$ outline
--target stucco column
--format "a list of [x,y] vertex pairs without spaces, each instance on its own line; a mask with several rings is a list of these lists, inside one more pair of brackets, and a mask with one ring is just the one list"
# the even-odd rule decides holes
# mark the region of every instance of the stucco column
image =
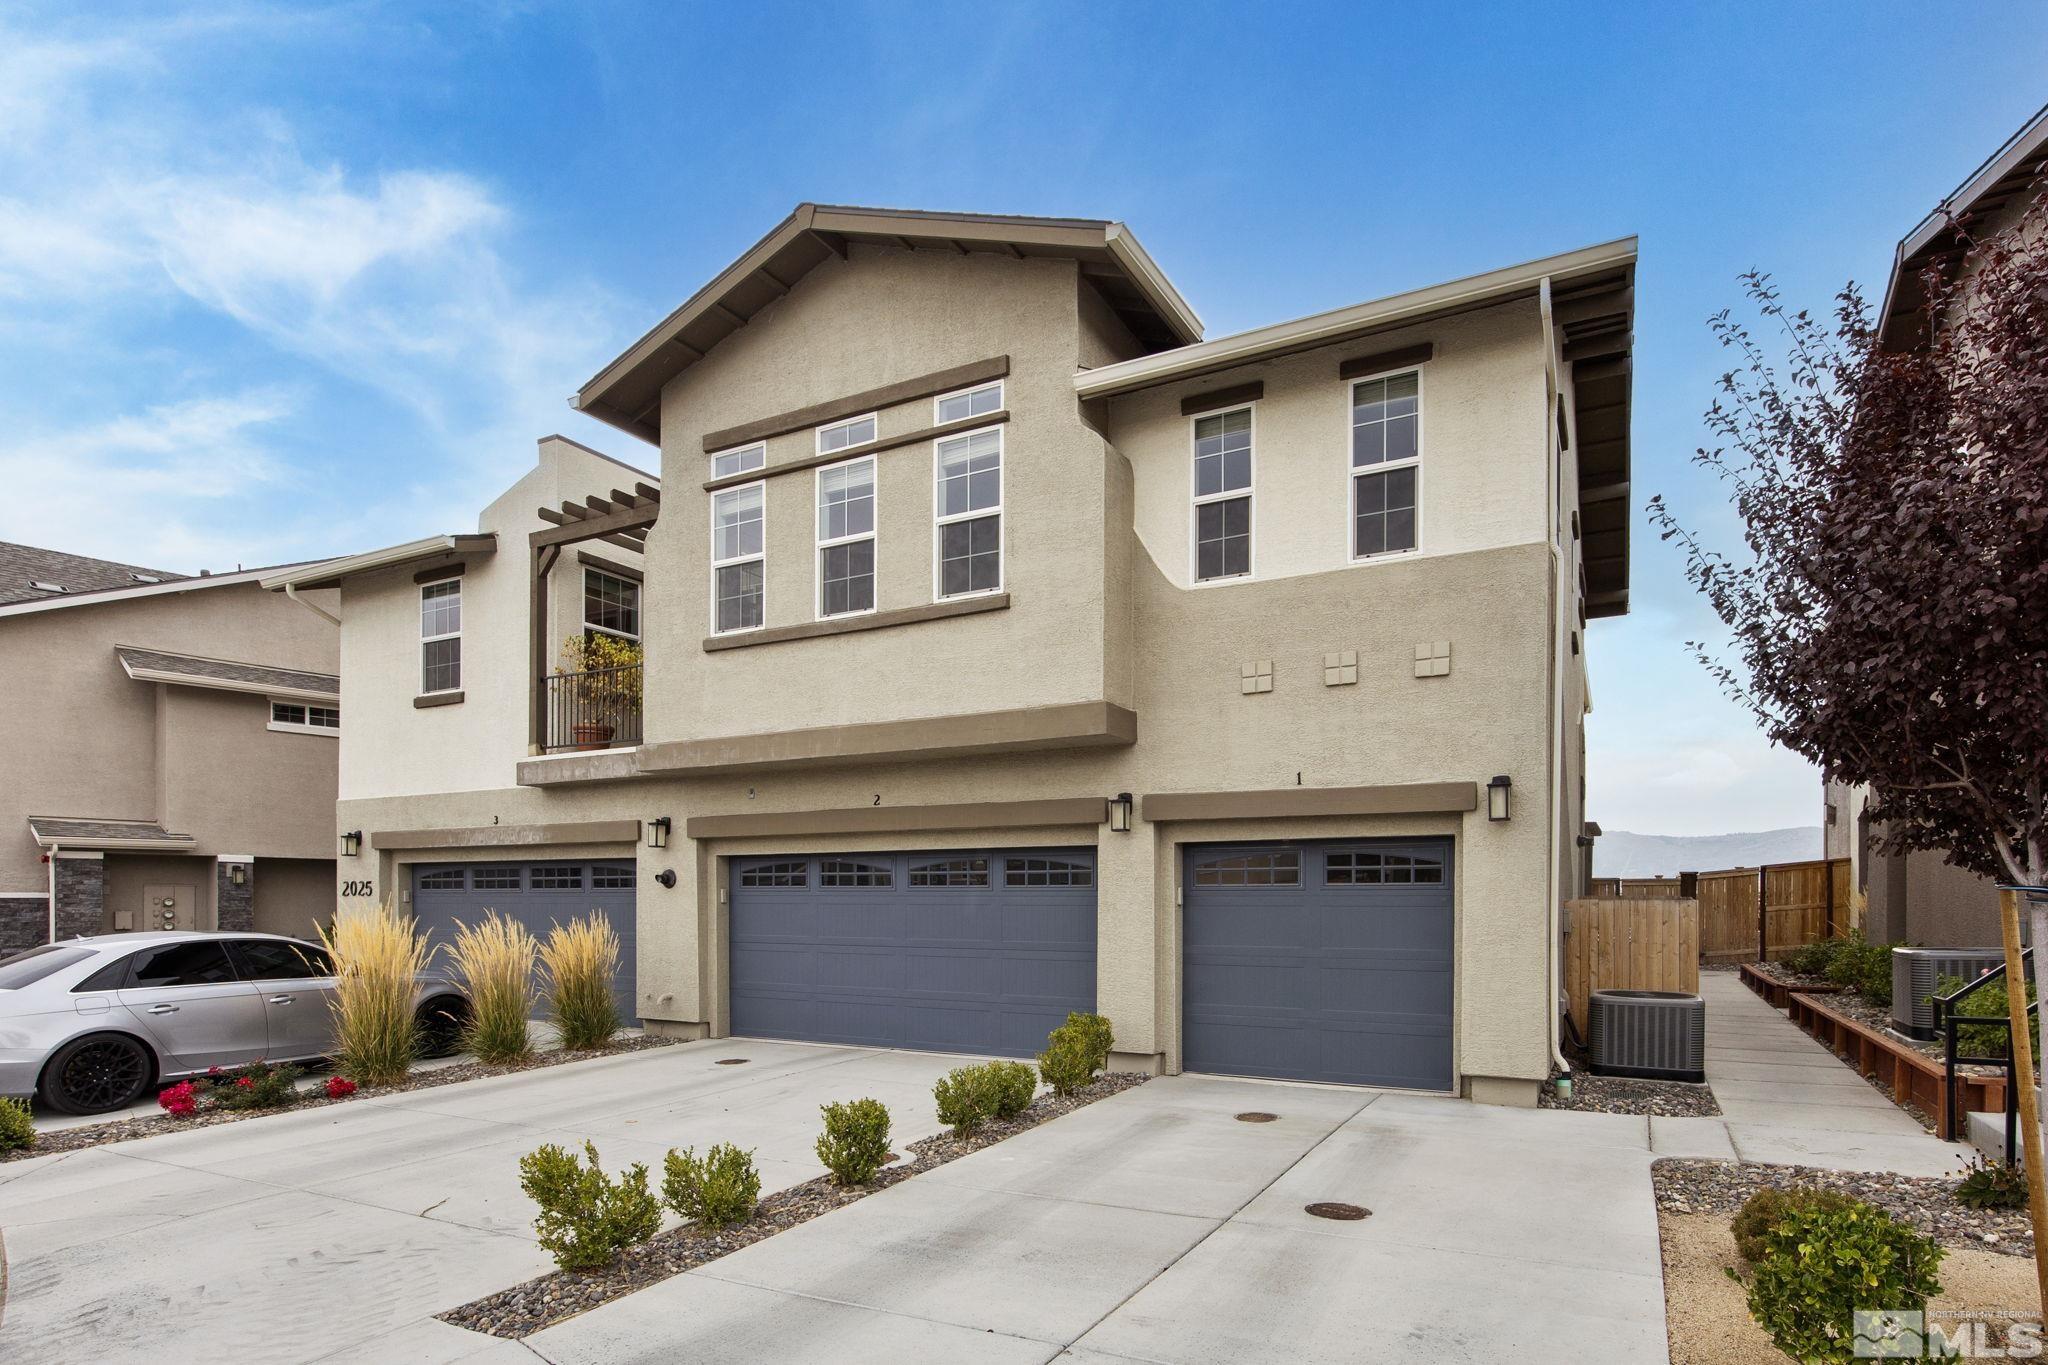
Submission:
[[1464,818],[1461,833],[1459,971],[1459,1060],[1470,1098],[1484,1102],[1533,1105],[1550,1064],[1543,1022],[1555,1003],[1546,999],[1547,897],[1554,893],[1545,881],[1545,803],[1529,800],[1506,821],[1490,821],[1482,807]]
[[[711,960],[723,938],[714,931],[718,911],[717,858],[705,855],[703,842],[685,837],[678,817],[667,849],[641,847],[639,856],[637,944],[643,1026],[649,1033],[692,1040],[725,1032],[714,1016],[723,964]],[[658,879],[663,872],[673,872],[674,886],[665,888]]]
[[1156,1072],[1161,1068],[1163,1047],[1160,1019],[1171,1003],[1162,999],[1160,963],[1162,942],[1161,901],[1156,880],[1157,826],[1136,820],[1130,833],[1116,833],[1103,825],[1098,851],[1097,928],[1097,1010],[1111,1021],[1114,1040],[1112,1069]]

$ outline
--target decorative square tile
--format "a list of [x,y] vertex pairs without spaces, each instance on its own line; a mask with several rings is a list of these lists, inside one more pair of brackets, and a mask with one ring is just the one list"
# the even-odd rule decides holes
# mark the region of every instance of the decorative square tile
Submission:
[[1247,695],[1272,692],[1273,688],[1274,661],[1268,660],[1244,662],[1241,669],[1241,691]]
[[1357,650],[1345,650],[1324,653],[1324,681],[1326,686],[1355,685],[1358,680]]
[[1447,676],[1451,671],[1451,647],[1448,641],[1418,643],[1415,647],[1414,660],[1415,677]]

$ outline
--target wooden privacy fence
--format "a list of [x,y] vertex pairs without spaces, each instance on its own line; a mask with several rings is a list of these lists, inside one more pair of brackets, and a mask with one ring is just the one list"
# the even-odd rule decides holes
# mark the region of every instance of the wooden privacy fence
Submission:
[[1696,882],[1699,911],[1699,946],[1703,962],[1723,963],[1755,960],[1757,948],[1757,912],[1760,876],[1757,868],[1700,873]]
[[1695,877],[1699,907],[1699,939],[1702,961],[1723,963],[1781,958],[1794,947],[1832,937],[1842,937],[1861,924],[1861,912],[1851,891],[1848,859],[1833,859],[1697,873]]
[[1589,880],[1587,895],[1594,897],[1622,898],[1629,899],[1666,897],[1673,898],[1689,895],[1683,878],[1597,878]]
[[1661,896],[1630,898],[1590,898],[1567,901],[1563,955],[1570,1016],[1583,1038],[1587,1028],[1587,1006],[1591,991],[1605,989],[1641,989],[1698,993],[1700,952],[1698,903],[1692,898]]

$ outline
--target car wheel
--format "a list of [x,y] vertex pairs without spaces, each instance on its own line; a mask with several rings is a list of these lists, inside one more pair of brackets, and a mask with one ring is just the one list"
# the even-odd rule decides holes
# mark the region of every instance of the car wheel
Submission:
[[134,1038],[119,1034],[97,1034],[75,1039],[59,1048],[45,1068],[40,1089],[45,1103],[58,1111],[75,1115],[89,1115],[116,1110],[131,1104],[146,1091],[154,1071],[154,1060],[148,1048]]
[[462,1032],[468,1016],[467,1003],[459,998],[438,998],[421,1005],[418,1016],[418,1032],[420,1053],[423,1057],[434,1058],[448,1056],[460,1050]]

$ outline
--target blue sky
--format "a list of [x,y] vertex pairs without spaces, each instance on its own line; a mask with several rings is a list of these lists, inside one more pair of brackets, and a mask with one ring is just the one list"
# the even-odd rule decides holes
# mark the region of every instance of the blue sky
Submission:
[[1650,491],[1726,542],[1737,534],[1717,489],[1687,465],[1722,358],[1703,325],[1751,265],[1771,270],[1792,297],[1821,308],[1844,279],[1880,282],[1894,242],[2048,97],[2048,8],[2035,3],[1628,6],[1277,4],[657,4],[19,5],[0,0],[0,536],[175,569],[266,563],[358,549],[457,526],[531,461],[533,439],[555,430],[645,465],[654,452],[567,409],[565,395],[802,200],[1119,218],[1131,225],[1218,335],[1623,235],[1639,234],[1633,615],[1592,628],[1591,815],[1610,828],[1693,834],[1816,822],[1819,791],[1804,763],[1770,749],[1682,650],[1712,625],[1639,515]]

